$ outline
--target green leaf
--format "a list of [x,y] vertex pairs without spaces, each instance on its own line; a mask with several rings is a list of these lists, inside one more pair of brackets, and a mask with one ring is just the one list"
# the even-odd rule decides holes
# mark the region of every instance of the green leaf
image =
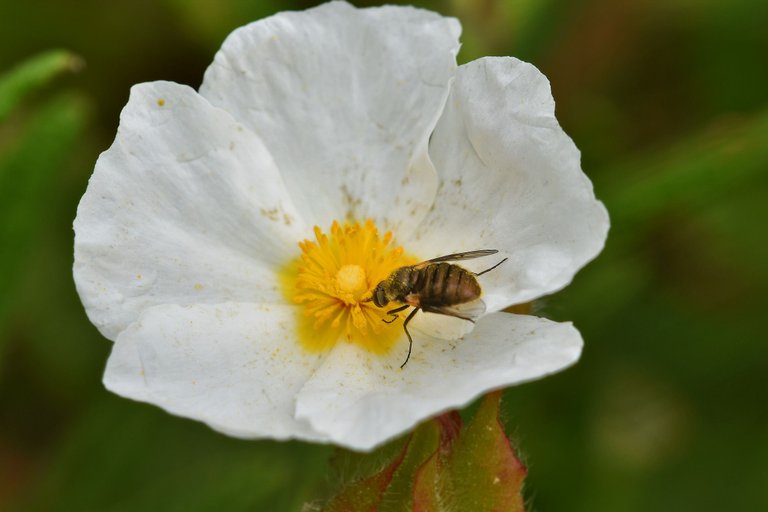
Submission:
[[768,111],[752,118],[733,121],[687,139],[667,150],[612,169],[604,174],[615,177],[615,182],[607,184],[599,194],[606,203],[614,225],[624,230],[646,223],[659,213],[668,208],[678,207],[682,204],[704,210],[734,191],[749,186],[764,173],[768,162]]
[[214,49],[218,47],[227,34],[239,26],[272,15],[286,7],[282,2],[275,0],[261,0],[257,2],[250,0],[232,0],[225,2],[217,0],[162,0],[166,7],[173,12],[174,18],[198,40],[203,40]]
[[58,436],[53,458],[28,493],[27,499],[19,504],[18,510],[94,511],[113,512],[143,511],[184,512],[220,510],[229,512],[248,511],[298,511],[326,470],[329,447],[297,442],[249,441],[226,437],[197,422],[171,416],[157,408],[111,396],[104,389],[65,433]]
[[87,107],[78,96],[62,95],[49,101],[33,113],[24,127],[18,143],[5,154],[0,156],[0,240],[0,280],[3,284],[0,294],[0,324],[9,305],[13,303],[14,286],[40,225],[45,219],[48,204],[56,188],[57,174],[62,169],[62,163],[70,154],[85,126],[87,117]]
[[4,120],[25,98],[48,84],[55,78],[63,73],[76,71],[82,68],[83,62],[81,58],[65,50],[53,50],[38,55],[23,62],[0,77],[0,123]]

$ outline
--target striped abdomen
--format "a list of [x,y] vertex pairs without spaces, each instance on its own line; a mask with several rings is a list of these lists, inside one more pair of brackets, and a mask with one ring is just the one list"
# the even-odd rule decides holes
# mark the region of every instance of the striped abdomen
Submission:
[[480,297],[481,289],[473,273],[457,265],[443,262],[428,264],[421,268],[412,268],[409,278],[410,292],[418,295],[420,304],[424,306],[448,306],[470,302]]

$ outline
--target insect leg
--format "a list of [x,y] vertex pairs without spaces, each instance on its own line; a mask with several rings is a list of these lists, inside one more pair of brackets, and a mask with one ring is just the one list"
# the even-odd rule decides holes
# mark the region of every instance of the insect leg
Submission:
[[479,276],[488,272],[496,268],[507,260],[508,258],[505,257],[505,258],[493,266],[479,273],[476,273],[475,276]]
[[385,319],[381,319],[386,323],[391,323],[395,321],[398,317],[397,313],[406,309],[411,305],[407,304],[400,307],[387,311],[386,315],[390,315],[393,317],[389,320]]
[[400,368],[402,369],[408,361],[410,357],[412,349],[412,338],[407,328],[407,325],[409,322],[415,315],[419,311],[419,307],[415,307],[412,312],[408,315],[403,324],[404,330],[409,340],[409,348],[407,356]]

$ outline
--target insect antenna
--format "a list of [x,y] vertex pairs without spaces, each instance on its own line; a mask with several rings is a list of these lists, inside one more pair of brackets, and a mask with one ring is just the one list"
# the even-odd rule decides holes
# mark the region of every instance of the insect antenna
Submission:
[[475,276],[480,276],[496,268],[509,259],[505,257],[505,258],[493,266],[479,273],[476,273]]

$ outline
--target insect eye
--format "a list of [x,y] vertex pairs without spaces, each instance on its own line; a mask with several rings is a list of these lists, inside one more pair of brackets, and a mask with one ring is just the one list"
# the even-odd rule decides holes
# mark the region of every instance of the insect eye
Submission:
[[381,307],[385,306],[388,302],[383,288],[380,283],[375,289],[373,297],[373,302],[377,307]]

